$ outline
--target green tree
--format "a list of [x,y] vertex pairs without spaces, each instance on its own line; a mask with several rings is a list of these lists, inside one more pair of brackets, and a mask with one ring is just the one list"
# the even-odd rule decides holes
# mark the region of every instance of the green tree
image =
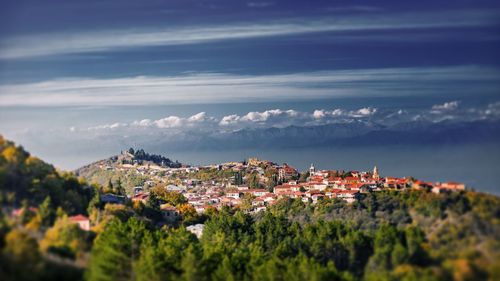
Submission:
[[94,209],[100,209],[101,205],[101,199],[99,190],[96,187],[94,190],[94,195],[90,201],[87,208],[87,213],[90,214],[93,210]]
[[140,252],[141,242],[146,232],[145,224],[134,218],[130,218],[127,222],[123,223],[120,220],[114,219],[109,223],[105,229],[96,239],[91,252],[90,262],[85,276],[89,280],[134,280],[134,275],[133,266],[140,256]]
[[106,187],[104,190],[104,193],[114,193],[114,188],[113,184],[111,180],[111,178],[110,178]]
[[203,269],[201,262],[202,256],[200,249],[194,245],[197,245],[193,243],[188,246],[182,258],[181,267],[183,271],[182,276],[182,280],[187,281],[201,281],[206,279],[206,275],[204,274]]
[[248,175],[247,176],[247,181],[246,179],[247,185],[251,188],[258,188],[259,186],[259,177],[257,173],[258,172],[254,172]]
[[20,216],[20,222],[23,224],[27,224],[35,215],[35,214],[30,208],[28,200],[27,201],[26,199],[22,201],[22,206]]
[[40,217],[40,221],[42,226],[47,227],[53,224],[55,219],[55,212],[52,206],[51,199],[48,195],[41,205],[39,205],[38,212],[38,216]]
[[119,195],[125,196],[126,194],[126,192],[123,186],[122,187],[122,183],[121,178],[118,178],[117,180],[115,189],[114,189],[116,194]]

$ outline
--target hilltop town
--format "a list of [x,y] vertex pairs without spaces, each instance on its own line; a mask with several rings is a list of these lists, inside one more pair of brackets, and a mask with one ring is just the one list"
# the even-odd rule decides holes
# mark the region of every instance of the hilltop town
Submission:
[[[299,199],[305,203],[315,204],[325,198],[342,200],[348,203],[353,203],[367,194],[384,190],[406,191],[411,189],[424,190],[437,193],[465,190],[465,185],[457,182],[434,183],[411,178],[400,178],[381,175],[377,167],[370,171],[317,170],[312,163],[308,170],[302,172],[286,163],[278,164],[270,161],[253,158],[243,161],[200,166],[189,166],[158,156],[156,161],[144,161],[149,154],[140,149],[139,158],[132,148],[114,157],[100,161],[76,171],[77,175],[83,176],[91,182],[96,180],[95,175],[100,175],[99,182],[103,186],[101,198],[102,202],[119,203],[130,201],[136,204],[147,204],[150,199],[151,191],[161,191],[175,193],[183,196],[188,204],[194,208],[198,214],[202,214],[209,208],[219,209],[225,206],[241,208],[250,213],[262,212],[282,198]],[[175,217],[179,215],[179,210],[171,204],[160,202],[160,208],[166,217]],[[135,178],[134,185],[130,187],[130,177]],[[127,181],[129,186],[124,186]]]

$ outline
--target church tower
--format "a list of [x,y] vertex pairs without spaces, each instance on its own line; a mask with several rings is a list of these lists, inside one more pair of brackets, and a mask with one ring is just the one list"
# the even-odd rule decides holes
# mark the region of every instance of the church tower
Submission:
[[374,179],[379,180],[380,178],[378,171],[378,169],[376,165],[373,170],[373,174],[372,176]]
[[311,162],[311,165],[309,170],[310,176],[314,175],[315,171],[316,171],[315,168]]

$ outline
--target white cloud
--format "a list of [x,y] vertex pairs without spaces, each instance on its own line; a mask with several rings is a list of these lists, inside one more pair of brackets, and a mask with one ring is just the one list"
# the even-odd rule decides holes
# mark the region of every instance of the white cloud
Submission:
[[256,122],[264,122],[273,119],[285,119],[295,117],[298,115],[298,112],[294,110],[288,110],[284,111],[279,109],[272,109],[274,110],[269,110],[262,112],[250,112],[245,115],[240,119],[241,121]]
[[[366,121],[388,126],[417,120],[433,122],[439,122],[444,120],[469,121],[500,118],[500,102],[491,103],[482,107],[472,107],[458,110],[459,100],[434,106],[427,111],[395,108],[382,110],[371,107],[365,107],[353,110],[337,109],[328,110],[318,109],[307,112],[294,110],[272,109],[261,111],[254,111],[239,115],[233,114],[220,117],[210,116],[205,111],[187,117],[175,116],[169,116],[155,120],[145,119],[133,121],[129,123],[119,122],[91,127],[83,130],[98,132],[118,132],[122,134],[143,134],[145,129],[151,132],[164,132],[184,130],[194,130],[201,133],[212,133],[232,131],[248,128],[282,128],[290,126],[315,126],[331,124],[346,124],[355,121]],[[429,114],[438,110],[448,110],[445,114]],[[71,131],[77,131],[77,127],[72,127]]]
[[318,109],[311,112],[304,112],[290,109],[286,110],[278,109],[271,109],[260,112],[256,111],[251,112],[241,115],[233,114],[217,118],[209,115],[205,112],[198,113],[189,117],[169,116],[155,120],[147,119],[137,120],[130,123],[117,123],[101,125],[88,128],[88,130],[114,130],[120,128],[133,131],[137,128],[148,128],[157,130],[172,129],[208,129],[206,130],[218,129],[223,130],[228,129],[259,128],[297,126],[309,125],[313,126],[338,122],[344,122],[351,118],[359,118],[371,116],[376,112],[376,108],[362,108],[358,110],[348,111],[338,109],[330,110]]
[[370,116],[376,113],[377,109],[376,108],[366,107],[355,111],[351,111],[349,115],[352,117],[365,117]]
[[313,117],[316,119],[320,119],[325,117],[326,115],[324,110],[315,110],[313,113]]
[[122,123],[116,122],[116,123],[100,125],[99,126],[89,127],[88,130],[112,130],[121,128],[126,127],[129,125],[126,123]]
[[139,121],[135,121],[131,124],[135,126],[148,127],[150,126],[154,123],[149,119],[144,119]]
[[157,120],[153,122],[158,128],[173,128],[182,126],[183,121],[184,120],[176,116],[170,116],[165,118]]
[[199,125],[204,126],[218,122],[215,117],[209,117],[205,112],[201,112],[186,118],[177,116],[167,116],[167,117],[155,120],[147,119],[137,120],[130,123],[117,123],[101,125],[87,128],[89,130],[105,130],[123,128],[127,128],[133,130],[137,128],[167,129],[180,128],[184,127],[189,128],[195,127]]
[[206,120],[207,118],[207,114],[205,112],[201,112],[199,113],[194,115],[188,118],[188,121],[191,122],[202,122]]
[[241,118],[241,117],[235,114],[231,114],[233,115],[224,116],[219,123],[219,125],[224,126],[232,125],[237,123]]
[[486,108],[482,109],[474,109],[473,112],[478,114],[484,119],[493,119],[500,118],[500,102],[493,102],[495,103],[490,103]]
[[[290,19],[286,21],[281,21],[254,23],[233,23],[225,25],[204,27],[194,26],[158,29],[146,29],[112,30],[97,32],[70,32],[62,34],[42,34],[6,39],[0,47],[0,59],[12,59],[69,54],[112,51],[117,49],[194,44],[226,40],[290,35],[307,33],[328,32],[405,29],[489,25],[495,24],[498,16],[495,10],[482,11],[448,11],[445,17],[442,12],[438,13],[401,14],[388,16],[384,15],[374,15],[369,17],[359,18],[351,16],[338,16],[334,19],[326,18],[317,20],[301,19]],[[254,2],[253,7],[264,5]]]
[[431,108],[434,110],[441,110],[448,111],[457,109],[459,105],[459,102],[457,101],[452,101],[450,102],[445,102],[444,104],[436,105],[435,105]]
[[442,114],[451,112],[457,110],[459,106],[459,102],[457,101],[449,101],[451,102],[446,102],[442,104],[433,105],[432,108],[431,113],[436,114]]

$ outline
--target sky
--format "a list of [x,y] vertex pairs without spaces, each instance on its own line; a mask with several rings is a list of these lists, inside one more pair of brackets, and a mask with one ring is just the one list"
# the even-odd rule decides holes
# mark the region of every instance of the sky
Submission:
[[[64,169],[72,169],[94,160],[115,154],[128,146],[141,146],[159,153],[170,154],[195,164],[242,158],[263,149],[274,151],[294,148],[294,153],[271,154],[283,161],[294,158],[300,168],[315,159],[296,156],[313,146],[335,148],[328,156],[337,153],[340,145],[346,151],[340,159],[358,170],[375,162],[356,148],[373,149],[375,145],[359,139],[373,138],[382,151],[403,145],[402,151],[424,149],[432,156],[434,147],[443,159],[458,151],[457,146],[466,145],[472,157],[463,159],[476,167],[500,168],[500,162],[486,158],[500,151],[499,138],[490,132],[500,121],[500,2],[492,0],[420,1],[388,1],[320,0],[316,1],[156,0],[149,1],[105,0],[72,1],[64,0],[5,0],[0,5],[0,133]],[[395,133],[408,135],[408,128],[418,128],[420,135],[411,139],[390,137]],[[466,141],[448,140],[458,131],[467,136]],[[476,152],[486,142],[493,154],[481,154]],[[425,170],[423,162],[410,170]],[[196,151],[203,151],[204,156],[192,157]],[[395,160],[387,166],[402,167]],[[467,166],[449,173],[460,174]],[[437,180],[439,175],[422,173]],[[397,159],[407,159],[401,151]],[[360,160],[353,163],[348,155]]]

